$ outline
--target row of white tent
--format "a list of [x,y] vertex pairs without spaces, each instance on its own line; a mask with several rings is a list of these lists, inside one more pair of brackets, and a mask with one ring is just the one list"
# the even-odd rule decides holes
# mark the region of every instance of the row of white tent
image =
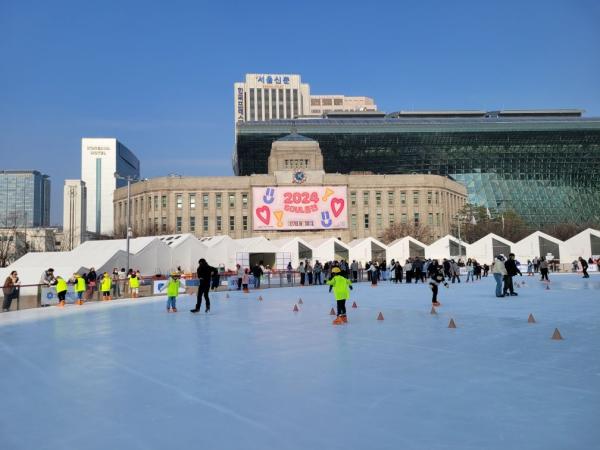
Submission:
[[[454,236],[448,235],[428,245],[410,237],[401,238],[387,245],[373,238],[359,239],[346,243],[334,238],[307,240],[297,237],[269,240],[263,237],[256,237],[236,240],[224,235],[198,238],[191,234],[135,238],[130,240],[130,267],[141,271],[142,275],[166,274],[178,267],[187,272],[195,271],[199,258],[205,258],[209,264],[230,270],[235,268],[236,263],[246,266],[262,261],[273,268],[285,269],[290,261],[293,268],[297,268],[300,261],[307,260],[324,262],[334,260],[359,261],[363,266],[367,261],[399,260],[403,263],[410,257],[441,259],[473,258],[482,263],[491,263],[495,255],[515,253],[517,260],[524,262],[537,256],[549,256],[567,265],[581,256],[587,259],[600,253],[600,231],[588,229],[565,241],[560,240],[538,231],[515,243],[494,234],[490,234],[471,244],[460,242]],[[69,252],[28,253],[8,267],[0,270],[0,277],[3,281],[12,270],[17,270],[22,284],[37,284],[44,270],[51,267],[61,276],[68,277],[77,272],[83,273],[94,267],[98,273],[127,266],[126,240],[87,241]]]

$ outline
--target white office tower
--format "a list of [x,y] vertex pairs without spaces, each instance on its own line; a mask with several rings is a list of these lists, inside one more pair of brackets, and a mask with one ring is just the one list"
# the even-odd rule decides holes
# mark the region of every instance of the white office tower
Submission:
[[274,119],[294,119],[309,113],[310,95],[310,88],[308,84],[302,83],[300,75],[288,74],[246,74],[245,81],[234,83],[235,122],[276,120]]
[[107,235],[113,235],[114,219],[113,193],[115,189],[127,185],[126,180],[115,178],[115,172],[124,177],[134,177],[139,178],[140,172],[140,164],[138,159],[129,149],[114,138],[82,138],[82,179],[85,183],[87,191],[87,213],[86,218],[87,230],[98,234]]
[[64,188],[63,209],[63,250],[71,250],[86,240],[86,187],[84,182],[80,180],[65,180]]

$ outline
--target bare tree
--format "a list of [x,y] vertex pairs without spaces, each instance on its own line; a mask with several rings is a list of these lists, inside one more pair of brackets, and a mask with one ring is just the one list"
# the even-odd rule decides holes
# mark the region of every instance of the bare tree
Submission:
[[394,241],[394,240],[409,236],[426,244],[431,244],[431,230],[429,226],[420,224],[416,225],[412,223],[398,223],[396,222],[385,229],[382,235],[382,240],[386,245]]

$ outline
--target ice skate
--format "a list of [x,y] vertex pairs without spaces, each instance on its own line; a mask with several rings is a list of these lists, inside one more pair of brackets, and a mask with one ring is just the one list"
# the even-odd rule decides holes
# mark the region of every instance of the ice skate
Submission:
[[342,320],[344,324],[345,322],[345,324],[348,323],[348,320],[346,315],[344,315],[342,316],[341,317]]
[[65,304],[65,301],[61,300],[57,305],[57,307],[62,308],[64,308]]
[[177,312],[177,308],[175,307],[173,307],[172,310],[172,312],[175,312],[173,313]]
[[201,310],[197,308],[193,308],[195,309],[191,309],[190,312],[193,313],[197,313]]
[[335,325],[339,325],[344,324],[344,322],[342,318],[340,317],[338,317],[334,320],[333,320],[332,324]]
[[442,304],[438,301],[434,301],[436,302],[432,302],[432,305],[436,307],[442,306],[440,305]]

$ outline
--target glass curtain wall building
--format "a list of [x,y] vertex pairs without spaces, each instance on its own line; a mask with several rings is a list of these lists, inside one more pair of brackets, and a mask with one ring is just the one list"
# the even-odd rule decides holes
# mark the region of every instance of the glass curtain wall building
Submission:
[[600,173],[600,118],[581,117],[580,110],[553,111],[501,111],[492,113],[481,111],[446,113],[397,113],[381,118],[333,118],[240,123],[236,128],[237,142],[233,157],[234,171],[240,175],[267,173],[267,160],[272,142],[293,130],[318,141],[322,149],[325,171],[329,173],[373,172],[379,174],[399,174],[424,173],[448,176],[467,186],[469,202],[487,207],[494,211],[514,210],[532,225],[539,226],[551,223],[600,221],[600,197],[597,186]]
[[36,171],[0,171],[0,228],[47,227],[50,221],[50,181],[48,176]]

